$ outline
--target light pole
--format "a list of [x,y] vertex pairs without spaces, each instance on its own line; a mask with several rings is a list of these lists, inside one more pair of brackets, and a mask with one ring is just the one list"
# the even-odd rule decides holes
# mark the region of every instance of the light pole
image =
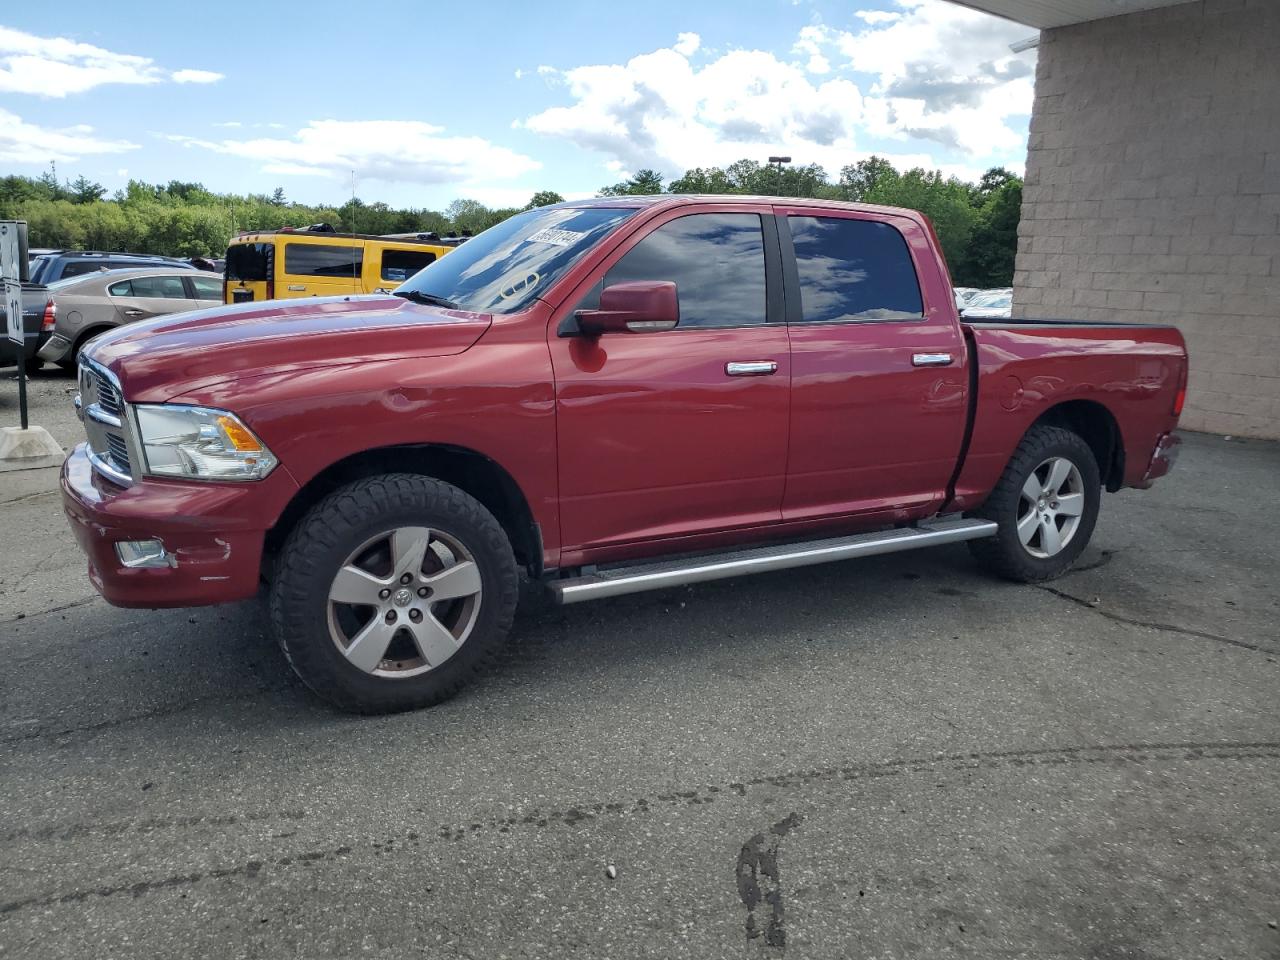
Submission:
[[783,164],[790,164],[792,158],[789,156],[769,156],[768,163],[776,168],[775,187],[775,196],[780,195],[782,168]]

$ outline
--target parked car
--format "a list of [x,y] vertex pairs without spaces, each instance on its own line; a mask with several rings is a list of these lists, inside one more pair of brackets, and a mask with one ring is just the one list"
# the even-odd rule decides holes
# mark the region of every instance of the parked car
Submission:
[[194,269],[189,263],[177,258],[140,254],[116,253],[96,251],[58,251],[36,257],[31,263],[30,279],[33,284],[46,285],[77,275],[105,270],[158,266],[166,266],[182,269]]
[[7,306],[0,296],[0,368],[22,363],[29,374],[38,370],[43,364],[36,355],[40,342],[40,331],[44,302],[44,288],[40,285],[23,282],[22,290],[24,343],[20,346],[7,338]]
[[953,289],[955,290],[957,307],[962,308],[976,295],[983,292],[977,288],[967,287],[957,287]]
[[979,294],[969,301],[961,310],[961,316],[965,319],[1007,319],[1011,317],[1012,290],[1005,291],[988,291]]
[[1071,567],[1094,531],[1102,489],[1145,488],[1171,468],[1187,373],[1185,341],[1173,326],[958,320],[944,260],[929,224],[918,212],[818,200],[675,196],[596,199],[533,209],[502,222],[423,270],[393,294],[254,304],[134,323],[97,339],[82,356],[80,398],[88,440],[70,454],[62,474],[63,505],[101,595],[116,606],[175,607],[247,600],[270,580],[270,623],[292,666],[313,689],[344,709],[376,713],[433,704],[453,694],[498,653],[511,625],[521,566],[563,603],[965,540],[993,571],[1018,581],[1049,580]]
[[76,354],[92,339],[118,326],[157,316],[187,311],[221,304],[223,278],[215,273],[172,268],[114,270],[62,280],[46,287],[47,302],[42,314],[42,333],[48,338],[38,351],[39,359],[74,368]]
[[232,303],[341,294],[386,292],[404,282],[423,268],[452,251],[456,245],[440,239],[426,240],[414,236],[393,238],[334,232],[328,224],[318,224],[306,229],[288,229],[241,234],[227,249],[225,276],[225,302]]

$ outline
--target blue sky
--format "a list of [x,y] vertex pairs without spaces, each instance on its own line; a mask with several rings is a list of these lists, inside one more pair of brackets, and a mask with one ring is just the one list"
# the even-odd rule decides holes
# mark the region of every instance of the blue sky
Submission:
[[218,191],[269,192],[280,185],[291,200],[338,203],[350,195],[352,168],[362,200],[437,208],[464,195],[492,205],[522,204],[538,188],[581,197],[646,165],[674,177],[688,168],[788,152],[796,163],[819,162],[831,172],[872,153],[973,178],[992,164],[1022,169],[1035,53],[1014,54],[1007,47],[1030,30],[939,0],[653,1],[642,6],[552,1],[544,3],[220,3],[213,7],[167,3],[59,3],[55,19],[38,3],[13,4],[0,15],[0,173],[39,174],[55,158],[60,176],[85,175],[115,190],[129,179],[199,181]]

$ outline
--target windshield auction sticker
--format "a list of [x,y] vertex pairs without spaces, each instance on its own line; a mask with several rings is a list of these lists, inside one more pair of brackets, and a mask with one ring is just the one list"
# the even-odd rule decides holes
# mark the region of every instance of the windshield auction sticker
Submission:
[[575,244],[584,237],[585,233],[553,228],[547,228],[530,235],[527,239],[531,242],[538,242],[565,247]]

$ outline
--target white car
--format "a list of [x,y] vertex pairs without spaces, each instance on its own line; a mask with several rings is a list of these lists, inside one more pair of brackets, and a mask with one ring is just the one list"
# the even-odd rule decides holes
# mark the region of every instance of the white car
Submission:
[[961,317],[965,319],[1007,319],[1011,318],[1012,290],[995,290],[981,292],[970,300],[961,310]]

